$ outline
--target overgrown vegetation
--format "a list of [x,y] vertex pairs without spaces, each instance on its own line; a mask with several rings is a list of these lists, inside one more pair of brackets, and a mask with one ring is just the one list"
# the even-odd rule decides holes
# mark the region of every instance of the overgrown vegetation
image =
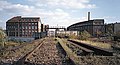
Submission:
[[82,42],[83,43],[92,45],[98,47],[107,49],[111,49],[111,44],[99,42],[94,42],[89,40],[85,41],[87,40],[77,40],[75,41]]
[[78,39],[80,37],[76,35],[69,35],[69,38],[72,39]]
[[[63,42],[60,42],[63,46],[65,49],[69,49],[72,48],[73,50],[67,50],[67,52],[69,52],[70,55],[69,57],[71,57],[73,61],[75,61],[76,65],[119,65],[120,64],[120,57],[119,56],[94,56],[94,55],[87,55],[87,56],[77,56],[75,53],[73,53],[73,50],[75,50],[75,49],[73,49],[73,47],[71,47],[71,45],[69,45],[69,43],[67,44],[67,42],[65,40],[64,41],[63,40],[59,40]],[[68,48],[67,46],[69,46]],[[101,44],[101,43],[98,43]],[[93,43],[94,44],[94,43]],[[95,43],[96,44],[96,43]],[[67,45],[66,45],[67,44]],[[98,45],[99,46],[99,45]],[[104,45],[103,45],[104,46]],[[67,47],[67,48],[66,48]],[[77,49],[76,50],[77,50]]]
[[6,34],[2,31],[4,30],[0,29],[0,46],[3,47],[5,46],[6,36]]
[[84,32],[80,32],[79,39],[82,40],[87,40],[92,36],[86,31],[82,31]]
[[91,36],[86,30],[81,32],[77,35],[76,34],[72,34],[62,33],[56,35],[60,38],[62,38],[75,39],[86,40],[88,40]]
[[[36,40],[28,44],[28,43],[23,44],[18,46],[13,47],[1,50],[0,51],[0,63],[2,60],[5,64],[5,62],[9,62],[11,63],[18,60],[28,53],[41,43],[43,39],[39,40]],[[13,45],[15,44],[17,43],[13,43]],[[7,61],[4,62],[5,59]],[[11,45],[11,42],[10,43]],[[10,47],[10,46],[9,45],[9,47]]]

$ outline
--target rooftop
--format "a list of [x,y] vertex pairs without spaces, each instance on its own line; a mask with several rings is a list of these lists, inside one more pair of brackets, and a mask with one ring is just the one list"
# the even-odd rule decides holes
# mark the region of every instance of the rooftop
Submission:
[[14,17],[8,20],[7,22],[24,22],[28,21],[31,22],[35,22],[40,21],[40,17],[25,17],[17,16],[15,17]]

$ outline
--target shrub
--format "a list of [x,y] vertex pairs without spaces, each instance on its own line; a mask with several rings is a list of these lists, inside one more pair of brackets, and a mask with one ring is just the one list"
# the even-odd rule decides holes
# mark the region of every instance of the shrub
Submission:
[[80,34],[79,39],[84,40],[86,40],[90,38],[92,36],[86,31],[82,31],[84,32],[80,32]]
[[70,37],[68,38],[73,39],[78,39],[78,36],[73,34],[72,34],[68,36]]
[[4,46],[5,42],[6,34],[3,32],[4,31],[0,29],[0,45]]

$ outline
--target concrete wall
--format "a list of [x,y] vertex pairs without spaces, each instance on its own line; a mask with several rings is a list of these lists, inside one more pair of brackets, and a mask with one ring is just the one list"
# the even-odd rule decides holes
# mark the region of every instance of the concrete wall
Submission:
[[47,32],[41,32],[37,33],[37,32],[32,34],[34,35],[32,37],[36,39],[38,39],[43,38],[47,36]]
[[28,38],[24,37],[8,37],[8,40],[20,41],[25,42],[30,42],[34,40],[34,38],[30,38],[26,37]]

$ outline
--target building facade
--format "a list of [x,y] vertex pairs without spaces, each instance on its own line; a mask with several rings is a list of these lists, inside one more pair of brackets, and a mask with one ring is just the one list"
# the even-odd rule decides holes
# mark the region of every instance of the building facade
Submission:
[[93,19],[95,20],[90,20],[76,23],[71,25],[66,29],[69,31],[77,31],[81,32],[85,30],[91,34],[93,36],[97,36],[98,34],[102,34],[101,35],[105,33],[104,20],[105,19]]
[[41,21],[39,17],[25,17],[18,16],[14,17],[10,19],[6,22],[6,30],[7,36],[12,37],[32,37],[33,34],[37,32],[41,32]]
[[57,35],[62,34],[64,34],[68,36],[73,35],[78,36],[79,34],[79,32],[77,31],[57,31]]
[[111,35],[114,33],[114,24],[112,23],[108,24],[105,24],[105,30],[106,36]]
[[105,24],[105,31],[107,35],[112,35],[110,36],[119,35],[120,33],[120,23],[111,23],[109,24]]
[[114,33],[115,35],[119,35],[120,37],[120,23],[114,23]]

